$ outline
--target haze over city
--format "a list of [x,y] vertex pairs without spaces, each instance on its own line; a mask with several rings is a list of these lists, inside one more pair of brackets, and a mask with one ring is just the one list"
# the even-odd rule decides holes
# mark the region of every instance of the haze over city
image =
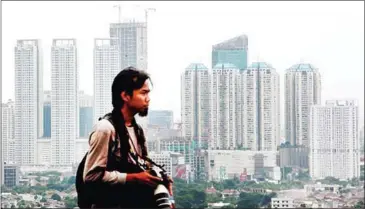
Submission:
[[[2,55],[1,158],[0,175],[2,208],[81,208],[85,205],[104,206],[96,197],[114,196],[116,205],[121,208],[130,200],[130,204],[149,203],[147,209],[175,204],[177,208],[364,208],[364,22],[364,2],[247,2],[196,2],[94,2],[2,2]],[[132,182],[144,183],[138,176],[143,172],[162,177],[164,183],[159,183],[149,195]],[[88,198],[94,190],[84,186],[94,181],[128,192],[131,198],[121,198],[102,189]],[[147,77],[142,71],[130,69],[120,72],[129,66],[148,71],[152,79],[153,86],[150,94],[143,83]],[[110,87],[119,72],[117,84],[135,82],[126,87],[113,84],[113,100]],[[118,97],[126,92],[132,96],[123,102],[118,102]],[[133,191],[123,189],[127,181],[133,184]],[[152,160],[153,169],[139,163]],[[149,97],[151,101],[147,117],[138,117],[146,114]],[[163,172],[151,172],[158,167],[163,164]],[[153,194],[156,201],[148,202],[146,197]],[[171,193],[169,182],[168,175],[174,180]],[[107,205],[114,204],[114,198],[107,199]],[[130,116],[136,113],[137,126]],[[111,116],[101,117],[113,109]],[[128,143],[129,138],[132,146],[124,148]],[[137,196],[141,201],[132,201]]]
[[[109,24],[118,20],[118,10],[112,7],[119,3],[122,7],[122,19],[144,19],[143,8],[152,7],[156,8],[156,12],[150,14],[148,21],[148,71],[152,76],[154,88],[151,94],[151,109],[166,109],[173,110],[175,119],[180,120],[180,75],[191,62],[201,62],[211,68],[211,46],[237,35],[244,34],[248,35],[248,63],[259,61],[269,62],[279,73],[280,79],[281,100],[283,105],[284,87],[284,72],[291,66],[300,62],[308,62],[317,67],[322,77],[322,103],[328,99],[355,99],[359,101],[360,125],[364,123],[364,62],[364,23],[363,2],[169,2],[3,2],[2,69],[2,101],[14,100],[14,48],[17,39],[40,39],[44,57],[44,90],[51,90],[50,57],[52,38],[76,38],[79,60],[80,89],[91,95],[93,94],[93,56],[94,38],[109,37]],[[281,104],[281,113],[285,108]]]

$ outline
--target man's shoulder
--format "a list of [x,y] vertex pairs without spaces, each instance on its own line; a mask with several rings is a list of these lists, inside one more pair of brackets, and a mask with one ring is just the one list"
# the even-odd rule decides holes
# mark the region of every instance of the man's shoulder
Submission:
[[114,127],[110,121],[106,119],[102,119],[98,121],[97,121],[93,128],[95,132],[100,132],[113,133],[115,132],[115,128]]

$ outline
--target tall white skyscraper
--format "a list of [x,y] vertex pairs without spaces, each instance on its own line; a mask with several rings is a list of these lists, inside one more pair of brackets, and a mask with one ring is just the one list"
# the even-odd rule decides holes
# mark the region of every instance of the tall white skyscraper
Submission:
[[280,97],[279,76],[275,69],[269,64],[262,62],[257,62],[250,65],[241,75],[241,86],[243,93],[243,97],[241,101],[243,105],[241,109],[243,115],[241,124],[243,132],[243,147],[251,150],[268,151],[275,151],[280,141]]
[[113,108],[112,103],[112,94],[111,89],[114,78],[121,70],[120,61],[120,55],[119,50],[117,45],[112,45],[112,39],[95,39],[94,46],[94,117],[93,115],[94,121],[92,122],[97,122],[98,118],[103,116],[107,113],[112,111]]
[[52,66],[51,72],[52,76],[52,87],[51,94],[52,92],[51,107],[51,122],[52,126],[51,135],[51,165],[70,165],[75,161],[74,157],[75,141],[78,136],[79,131],[78,128],[79,123],[78,90],[78,71],[77,52],[76,39],[53,39],[51,60]]
[[[237,116],[242,113],[236,111],[237,102],[236,101],[238,90],[237,88],[239,73],[240,72],[238,68],[232,64],[225,63],[219,63],[213,67],[212,71],[212,75],[210,80],[211,96],[211,109],[210,116],[212,135],[212,143],[210,144],[210,148],[215,149],[232,149],[236,148],[237,142],[237,133],[236,128],[238,127],[237,120]],[[202,108],[209,109],[209,106],[205,106]]]
[[15,116],[14,120],[15,124],[15,137],[17,150],[16,153],[16,161],[21,165],[36,164],[37,138],[43,134],[43,67],[42,56],[43,56],[39,40],[18,40],[14,50],[15,50],[15,107],[14,111]]
[[112,44],[118,46],[120,53],[120,66],[123,70],[125,67],[132,66],[142,70],[148,70],[147,61],[148,63],[147,54],[147,26],[146,22],[137,22],[133,20],[133,21],[118,23],[110,23],[110,38],[113,38]]
[[285,117],[286,141],[290,142],[291,145],[301,145],[308,146],[309,129],[308,125],[309,121],[309,113],[311,105],[316,105],[321,104],[321,79],[320,74],[317,68],[310,64],[302,63],[293,66],[289,68],[286,72],[285,77]]
[[182,136],[188,137],[192,137],[200,146],[206,147],[210,139],[211,134],[210,125],[210,100],[209,77],[209,73],[208,69],[204,64],[198,63],[192,63],[184,71],[181,76],[181,108],[182,132]]
[[2,103],[2,125],[1,129],[2,139],[2,161],[7,163],[8,164],[12,162],[14,162],[15,159],[14,150],[10,150],[16,146],[13,146],[14,142],[14,136],[15,132],[14,130],[15,126],[14,119],[14,101],[9,100],[7,103]]
[[336,100],[332,101],[327,101],[325,106],[317,105],[312,106],[310,110],[310,126],[309,145],[310,149],[309,156],[309,168],[310,174],[313,179],[322,179],[329,176],[341,179],[349,179],[360,176],[360,157],[358,129],[359,110],[358,109],[357,101],[353,100]]

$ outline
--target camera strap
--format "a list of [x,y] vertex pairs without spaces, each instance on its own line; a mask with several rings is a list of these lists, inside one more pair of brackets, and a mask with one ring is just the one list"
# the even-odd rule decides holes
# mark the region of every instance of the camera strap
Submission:
[[139,154],[136,150],[137,150],[134,144],[132,139],[129,136],[129,139],[133,147],[133,150],[131,147],[130,152],[130,153],[133,159],[136,163],[141,169],[146,170],[147,168],[144,158],[141,156]]

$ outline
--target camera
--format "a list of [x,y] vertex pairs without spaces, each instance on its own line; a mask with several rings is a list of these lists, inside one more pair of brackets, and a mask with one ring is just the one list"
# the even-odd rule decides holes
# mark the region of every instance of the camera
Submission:
[[[172,198],[169,194],[168,188],[170,181],[167,174],[166,170],[164,169],[164,165],[161,165],[163,166],[157,164],[149,158],[145,156],[143,159],[146,163],[139,163],[142,168],[143,166],[143,169],[148,171],[151,175],[161,178],[163,180],[161,184],[158,184],[155,190],[154,191],[154,197],[156,204],[157,208],[163,209],[167,209],[174,208],[174,202]],[[151,165],[147,165],[146,162],[150,164]]]
[[158,184],[155,190],[154,191],[154,197],[158,208],[163,209],[171,208],[170,197],[169,193],[167,187],[168,189],[169,180],[166,171],[154,165],[149,172],[150,172],[151,175],[162,178],[163,180],[162,184]]

